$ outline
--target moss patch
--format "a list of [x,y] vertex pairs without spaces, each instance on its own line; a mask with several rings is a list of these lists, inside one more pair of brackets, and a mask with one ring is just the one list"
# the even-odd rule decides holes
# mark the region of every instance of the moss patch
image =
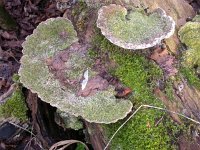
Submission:
[[200,28],[199,17],[198,15],[192,20],[195,22],[188,22],[182,27],[181,28],[178,33],[179,33],[180,39],[183,44],[184,42],[187,47],[187,50],[182,52],[183,54],[182,58],[180,71],[186,78],[190,84],[195,86],[196,88],[200,89],[200,80],[197,75],[196,69],[198,70],[200,66]]
[[[130,98],[135,105],[135,108],[142,104],[147,104],[164,107],[162,103],[153,95],[153,90],[156,85],[158,80],[162,77],[162,71],[154,63],[150,61],[140,54],[140,52],[134,53],[129,52],[112,44],[106,39],[100,35],[97,35],[94,39],[94,44],[96,48],[90,49],[90,55],[97,58],[97,54],[102,56],[102,53],[108,53],[112,61],[113,61],[117,64],[116,67],[111,69],[110,73],[120,79],[121,82],[126,86],[130,87],[133,91],[134,95]],[[168,118],[164,112],[157,110],[147,109],[143,109],[138,112],[118,133],[112,142],[111,146],[111,150],[121,149],[126,150],[135,149],[139,150],[146,149],[175,149],[173,144],[171,143],[175,141],[175,135],[181,131],[181,127],[175,124]],[[104,131],[108,138],[112,135],[123,122],[124,121],[119,122],[114,124],[107,125],[103,125]],[[157,122],[161,119],[160,123]],[[93,50],[95,52],[91,52]]]
[[18,88],[6,102],[6,103],[0,106],[0,117],[6,118],[11,117],[13,117],[17,118],[22,121],[26,121],[28,119],[27,116],[27,111],[28,109],[25,102],[25,98],[22,92],[21,87],[18,87]]
[[199,22],[188,22],[182,27],[181,28],[178,33],[179,33],[180,39],[182,43],[185,43],[188,48],[188,50],[184,52],[183,59],[184,64],[188,66],[189,67],[194,67],[192,66],[196,65],[200,66],[200,26]]
[[196,74],[195,71],[196,70],[192,68],[182,67],[180,69],[181,72],[190,84],[194,86],[198,89],[200,89],[200,80]]
[[173,90],[174,92],[173,85],[173,80],[168,79],[166,82],[165,87],[165,93],[169,100],[173,101],[174,97],[174,95]]

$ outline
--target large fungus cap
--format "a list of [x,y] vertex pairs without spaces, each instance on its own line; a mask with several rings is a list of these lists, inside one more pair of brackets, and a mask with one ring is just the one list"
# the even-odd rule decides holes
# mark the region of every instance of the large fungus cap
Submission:
[[102,33],[109,41],[118,46],[127,49],[143,49],[151,47],[161,42],[161,40],[165,38],[169,38],[174,32],[175,28],[175,23],[171,17],[166,15],[165,11],[159,8],[155,10],[155,11],[148,15],[147,15],[143,12],[135,10],[128,12],[126,8],[122,6],[113,4],[107,6],[103,6],[98,12],[97,26],[100,28]]
[[[62,18],[56,18],[52,19],[49,19],[39,24],[37,28],[34,30],[33,34],[26,38],[26,40],[23,44],[23,55],[21,59],[21,65],[19,70],[20,80],[23,84],[33,92],[38,94],[39,97],[44,101],[71,115],[78,116],[82,116],[86,120],[90,122],[103,123],[108,123],[115,122],[120,119],[123,119],[131,111],[132,103],[127,100],[117,100],[114,95],[114,87],[110,86],[107,86],[105,79],[94,77],[97,74],[91,70],[88,65],[89,58],[87,57],[87,53],[84,53],[82,49],[74,50],[74,42],[77,42],[77,35],[72,24],[68,19]],[[88,96],[88,92],[92,90],[91,84],[95,81],[99,81],[95,86],[96,92]],[[84,85],[84,91],[79,90],[83,87],[82,77],[87,78],[83,80],[90,83]],[[61,81],[62,81],[67,82],[65,86]],[[79,94],[85,94],[84,96],[80,96]],[[105,83],[106,87],[102,87]],[[102,90],[97,88],[102,88]]]
[[192,66],[196,65],[200,66],[200,22],[188,22],[183,26],[181,27],[178,33],[180,37],[181,42],[187,44],[185,45],[189,48],[188,49],[184,54],[184,61],[188,66]]

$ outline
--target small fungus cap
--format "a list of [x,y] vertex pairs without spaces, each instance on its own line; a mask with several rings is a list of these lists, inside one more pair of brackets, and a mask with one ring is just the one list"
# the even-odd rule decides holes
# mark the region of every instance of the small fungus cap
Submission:
[[128,12],[126,8],[120,5],[110,4],[111,5],[101,7],[98,12],[97,27],[99,27],[100,28],[102,33],[109,41],[118,46],[127,49],[143,49],[155,46],[155,45],[160,43],[162,39],[167,38],[169,38],[174,33],[175,29],[175,23],[173,19],[169,16],[166,15],[165,11],[159,8],[155,10],[155,11],[148,15],[147,15],[143,12],[137,10],[133,10],[129,12]]
[[[23,44],[23,55],[21,59],[21,65],[19,70],[20,80],[25,87],[29,88],[32,92],[37,93],[40,98],[44,101],[64,112],[68,113],[77,117],[80,116],[86,120],[90,122],[101,123],[106,123],[106,124],[118,121],[119,119],[123,119],[131,111],[132,107],[132,103],[128,100],[117,100],[114,95],[115,91],[113,86],[109,86],[106,90],[99,90],[94,94],[90,96],[85,97],[79,96],[77,91],[81,90],[81,79],[85,71],[88,70],[87,76],[90,79],[94,73],[90,70],[88,63],[89,59],[86,54],[82,52],[82,49],[74,50],[72,44],[78,41],[77,34],[70,20],[63,18],[59,17],[57,18],[52,18],[40,23],[34,31],[32,35],[28,36]],[[56,78],[47,64],[51,59],[55,59],[57,63],[56,63],[54,67],[62,68],[58,74],[62,72],[66,80],[73,81],[78,81],[72,86],[68,86],[62,85],[60,80]],[[59,65],[59,61],[61,61],[60,51],[62,51],[62,55],[66,51],[67,56],[64,60],[62,66]],[[58,58],[55,56],[59,56]]]

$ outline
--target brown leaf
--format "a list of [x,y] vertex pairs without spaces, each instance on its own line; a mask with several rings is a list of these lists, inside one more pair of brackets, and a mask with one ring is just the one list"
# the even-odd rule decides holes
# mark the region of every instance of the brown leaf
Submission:
[[123,98],[131,94],[132,92],[132,90],[130,88],[126,87],[127,88],[123,88],[119,90],[118,91],[116,95],[117,98]]

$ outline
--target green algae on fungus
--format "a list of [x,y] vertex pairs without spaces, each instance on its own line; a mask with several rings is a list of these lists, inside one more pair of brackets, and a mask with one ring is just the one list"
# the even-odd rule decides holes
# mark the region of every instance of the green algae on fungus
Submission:
[[[90,80],[94,79],[94,71],[92,71],[88,65],[88,59],[87,55],[81,48],[75,49],[75,45],[78,41],[76,32],[73,27],[72,23],[68,19],[59,17],[49,19],[39,24],[37,28],[34,30],[33,34],[26,38],[26,40],[23,44],[23,55],[21,59],[21,66],[19,70],[20,80],[23,84],[33,92],[38,94],[41,99],[64,112],[68,113],[77,117],[80,116],[86,120],[90,122],[103,123],[108,123],[115,122],[120,119],[123,119],[130,112],[132,107],[132,103],[127,100],[117,101],[114,95],[115,91],[113,86],[108,86],[107,89],[101,90],[97,90],[96,93],[85,97],[78,95],[81,88],[83,75],[87,69],[89,76],[88,83],[85,88],[88,88]],[[49,67],[45,62],[53,57],[59,63],[54,66],[63,68],[60,73],[64,73],[64,77],[66,77],[67,81],[70,86],[66,86],[61,84],[60,80],[58,80],[52,72],[50,72]],[[60,51],[64,52],[68,55],[65,59],[64,64],[59,64],[60,59],[61,61],[62,53]]]
[[182,27],[181,27],[178,33],[180,37],[181,42],[186,44],[186,45],[188,48],[189,49],[185,51],[183,55],[183,61],[186,66],[193,67],[196,65],[200,66],[200,23],[198,22],[188,22]]
[[1,117],[6,118],[8,118],[13,117],[19,119],[21,121],[26,121],[28,119],[27,116],[27,111],[28,109],[25,102],[25,98],[19,86],[17,90],[16,88],[16,90],[8,100],[2,105],[0,105],[0,119]]
[[148,15],[147,15],[143,12],[135,10],[128,12],[126,8],[119,5],[112,4],[108,6],[103,6],[98,12],[97,26],[101,29],[102,34],[111,42],[116,45],[126,49],[143,49],[155,46],[155,45],[160,43],[162,39],[167,38],[168,38],[174,33],[175,27],[175,23],[171,17],[166,15],[166,14],[163,10],[159,8],[155,10],[155,11]]

